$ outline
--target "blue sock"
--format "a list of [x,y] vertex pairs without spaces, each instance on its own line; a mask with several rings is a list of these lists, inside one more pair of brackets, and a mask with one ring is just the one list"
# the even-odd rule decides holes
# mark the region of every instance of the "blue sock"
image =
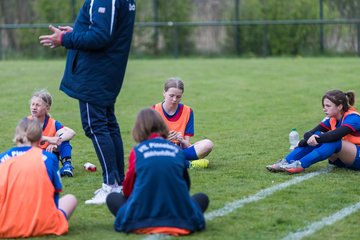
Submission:
[[60,158],[62,159],[67,158],[71,158],[72,154],[72,148],[69,141],[66,141],[62,142],[59,146],[58,150],[60,154]]
[[198,157],[195,150],[194,145],[191,146],[187,148],[183,149],[183,152],[185,156],[186,161],[187,160],[197,160],[198,158]]
[[306,146],[304,147],[298,147],[296,148],[285,157],[285,160],[289,163],[290,163],[295,160],[298,160],[305,156],[315,149],[315,147],[310,146]]
[[342,142],[343,141],[339,140],[335,142],[325,143],[323,143],[308,154],[300,159],[302,167],[306,168],[320,161],[324,160],[328,158],[335,153],[339,152],[342,146]]

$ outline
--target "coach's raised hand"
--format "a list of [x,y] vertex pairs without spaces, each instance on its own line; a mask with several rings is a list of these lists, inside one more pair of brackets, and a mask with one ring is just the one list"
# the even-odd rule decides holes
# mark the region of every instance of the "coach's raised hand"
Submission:
[[62,35],[66,32],[60,29],[53,26],[54,25],[49,25],[49,29],[54,33],[50,35],[43,35],[39,37],[40,43],[41,44],[46,47],[54,48],[60,46],[61,46],[61,39]]

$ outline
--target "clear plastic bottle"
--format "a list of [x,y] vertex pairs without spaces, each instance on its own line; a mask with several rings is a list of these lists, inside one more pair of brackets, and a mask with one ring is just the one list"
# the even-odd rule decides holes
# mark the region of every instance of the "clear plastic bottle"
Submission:
[[289,134],[289,142],[290,144],[289,151],[295,150],[294,149],[297,145],[300,139],[299,138],[299,134],[296,129],[297,128],[292,128],[291,132]]
[[86,162],[84,165],[84,169],[91,172],[96,172],[96,166],[93,164],[89,162]]

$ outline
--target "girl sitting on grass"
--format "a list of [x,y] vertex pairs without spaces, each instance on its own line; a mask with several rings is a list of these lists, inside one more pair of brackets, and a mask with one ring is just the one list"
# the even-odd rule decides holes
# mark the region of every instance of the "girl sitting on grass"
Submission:
[[322,98],[322,104],[323,110],[326,116],[322,122],[313,129],[304,134],[304,139],[299,142],[297,147],[283,159],[265,167],[270,171],[274,172],[283,171],[290,173],[298,173],[302,172],[307,168],[316,163],[323,160],[328,159],[330,164],[355,170],[360,170],[360,115],[353,106],[355,102],[355,96],[354,92],[343,92],[339,90],[332,90],[327,92]]
[[62,235],[68,232],[68,220],[75,209],[77,204],[75,196],[68,194],[59,199],[59,194],[62,190],[61,180],[58,174],[58,158],[53,154],[45,151],[38,148],[42,134],[42,130],[38,121],[25,118],[19,122],[16,131],[14,141],[17,146],[10,149],[0,155],[0,238],[20,238],[34,237],[51,234],[58,235]]
[[31,116],[28,118],[33,118],[38,120],[42,126],[42,135],[43,135],[40,147],[46,151],[55,153],[59,158],[62,164],[62,168],[60,170],[60,176],[73,177],[72,154],[72,146],[70,145],[70,141],[75,135],[75,131],[68,127],[63,126],[60,122],[50,117],[49,113],[52,103],[52,97],[48,91],[42,88],[42,90],[35,92],[31,98],[30,103],[30,108]]
[[207,208],[209,201],[208,197],[203,193],[198,193],[192,196],[189,195],[190,181],[183,152],[179,147],[167,140],[168,136],[168,130],[166,124],[158,113],[149,107],[139,112],[132,134],[134,139],[138,144],[132,150],[130,154],[128,168],[123,185],[123,193],[110,193],[107,197],[106,202],[108,207],[112,214],[116,217],[114,226],[116,231],[131,232],[145,234],[155,234],[186,235],[205,228],[205,221],[203,213]]
[[208,139],[203,139],[191,145],[190,139],[194,134],[194,115],[193,111],[190,107],[180,103],[184,90],[184,83],[179,78],[171,77],[165,83],[163,93],[164,101],[152,106],[163,118],[169,129],[169,135],[168,139],[182,148],[186,159],[189,160],[188,165],[189,167],[204,168],[208,167],[209,161],[203,158],[207,156],[213,149],[213,142]]

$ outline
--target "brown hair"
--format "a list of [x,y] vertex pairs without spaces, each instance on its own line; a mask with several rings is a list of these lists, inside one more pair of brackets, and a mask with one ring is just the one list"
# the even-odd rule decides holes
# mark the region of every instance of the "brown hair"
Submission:
[[183,93],[184,91],[184,84],[182,80],[176,77],[172,77],[170,78],[165,82],[164,86],[164,90],[165,92],[169,90],[168,89],[172,88],[176,88],[182,90]]
[[14,143],[19,144],[28,144],[36,142],[40,140],[42,136],[42,129],[40,123],[35,119],[22,118],[19,122],[16,128],[15,133],[14,140],[13,138]]
[[41,90],[34,92],[34,93],[31,98],[30,100],[30,102],[32,98],[37,97],[41,99],[42,99],[42,101],[50,107],[51,107],[52,103],[52,97],[50,93],[45,89],[41,89]]
[[151,108],[147,108],[143,109],[139,112],[134,126],[132,132],[133,139],[138,143],[147,140],[152,133],[156,133],[160,135],[162,137],[166,139],[168,136],[168,128],[166,124],[158,112]]
[[348,111],[350,107],[354,105],[355,101],[355,94],[353,91],[343,92],[339,90],[331,90],[327,92],[326,92],[324,96],[322,98],[322,104],[324,107],[324,99],[327,99],[334,103],[337,107],[338,106],[341,104],[343,106],[343,110],[344,112]]

